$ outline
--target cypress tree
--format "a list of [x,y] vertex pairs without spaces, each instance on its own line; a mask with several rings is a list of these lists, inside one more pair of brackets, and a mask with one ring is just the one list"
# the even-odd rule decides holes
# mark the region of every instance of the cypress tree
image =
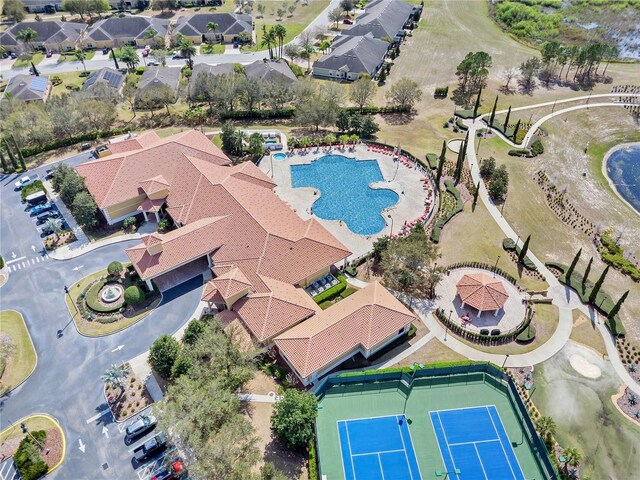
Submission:
[[505,136],[507,133],[508,123],[510,118],[511,110],[511,106],[509,106],[507,114],[505,120],[504,126],[504,130]]
[[3,153],[0,150],[0,161],[3,169],[5,173],[8,173],[10,170],[9,165],[8,165]]
[[522,263],[528,251],[529,242],[530,242],[531,235],[529,235],[525,241],[519,255],[518,256],[518,262]]
[[455,170],[454,175],[454,179],[455,185],[459,183],[464,161],[464,149],[461,147],[459,151]]
[[438,165],[436,177],[436,188],[439,188],[439,184],[442,174],[443,168],[446,158],[446,141],[443,141],[442,151],[441,152]]
[[14,170],[18,170],[20,168],[19,167],[7,141],[6,138],[3,141],[6,150],[12,165],[13,165]]
[[480,182],[478,182],[475,189],[473,199],[472,208],[474,211],[477,204],[478,195],[479,195]]
[[15,146],[16,150],[18,154],[19,163],[20,163],[22,169],[26,171],[27,169],[26,167],[24,158],[20,148],[19,147],[15,138],[12,134],[11,137],[12,142]]
[[489,127],[492,127],[495,117],[495,114],[497,106],[498,97],[497,95],[493,106],[493,108],[490,117],[489,123]]
[[516,124],[514,129],[513,138],[514,144],[516,141],[518,132],[520,127],[520,123],[521,123],[520,119],[519,119]]
[[571,284],[571,277],[574,270],[578,262],[581,255],[582,249],[583,248],[580,248],[573,260],[569,268],[565,274],[565,276],[566,280],[569,285]]
[[611,310],[606,318],[610,319],[614,319],[612,318],[616,316],[619,311],[623,303],[626,299],[629,293],[628,289],[622,296]]
[[610,267],[608,264],[606,267],[592,289],[589,298],[589,302],[593,304],[595,301],[602,285],[604,281]]
[[590,271],[592,265],[593,257],[591,257],[586,268],[584,276],[583,275],[582,286],[584,287],[585,283],[586,284]]
[[474,108],[473,115],[473,117],[474,119],[477,115],[478,110],[480,105],[482,90],[482,88],[480,88],[477,97],[476,102]]

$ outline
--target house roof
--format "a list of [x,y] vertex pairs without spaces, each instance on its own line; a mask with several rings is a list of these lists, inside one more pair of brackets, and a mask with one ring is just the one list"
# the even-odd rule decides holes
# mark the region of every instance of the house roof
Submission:
[[362,73],[373,74],[376,68],[383,60],[389,47],[388,43],[373,37],[370,33],[363,36],[339,36],[331,46],[332,50],[329,54],[322,56],[318,61],[314,62],[313,67],[331,70],[339,70],[357,73]]
[[393,39],[403,28],[408,19],[414,12],[414,5],[409,4],[399,0],[375,0],[367,4],[364,12],[356,18],[355,24],[341,33],[344,35],[356,35],[360,36],[370,33],[376,38],[381,38],[388,37]]
[[244,32],[251,35],[253,28],[253,21],[251,15],[243,14],[221,13],[209,13],[207,14],[199,14],[180,16],[177,20],[172,32],[174,38],[178,33],[188,37],[198,36],[214,33],[208,30],[207,26],[209,22],[217,23],[218,27],[214,34],[229,35],[238,35]]
[[84,90],[88,90],[95,86],[99,82],[104,83],[116,90],[120,90],[125,80],[125,75],[121,72],[112,68],[105,67],[101,69],[93,72],[92,71],[81,88]]
[[335,305],[277,336],[274,341],[279,350],[283,353],[302,378],[307,378],[313,373],[327,368],[358,348],[365,350],[374,348],[413,321],[416,317],[378,282],[373,282]]
[[245,290],[252,287],[252,284],[237,266],[233,266],[225,270],[226,271],[210,281],[208,283],[214,286],[220,293],[220,294],[225,300],[232,297]]
[[257,78],[264,82],[269,82],[277,80],[282,80],[287,83],[293,83],[297,82],[297,78],[289,66],[288,63],[282,60],[269,61],[271,60],[259,60],[245,66],[245,72],[248,78]]
[[52,21],[35,22],[21,22],[15,25],[3,32],[0,32],[0,45],[5,46],[17,46],[20,42],[17,38],[20,31],[30,28],[37,32],[37,36],[35,43],[56,44],[67,42],[76,44],[82,33],[88,27],[85,23]]
[[169,184],[165,178],[161,175],[157,175],[149,179],[141,181],[139,184],[140,188],[148,195],[156,193],[166,189],[169,187]]
[[[222,217],[208,238],[213,246],[211,256],[214,265],[237,265],[258,292],[267,291],[261,275],[293,285],[350,255],[350,251],[314,219],[304,221],[274,194],[274,182],[250,161],[231,167],[228,158],[206,137],[195,129],[160,140],[144,149],[107,157],[80,165],[77,169],[100,208],[106,208],[145,194],[139,183],[161,175],[168,184],[169,193],[165,201],[166,210],[175,222],[186,226],[201,219]],[[157,275],[156,270],[149,274],[139,270],[143,277]]]
[[3,98],[9,98],[9,97],[25,101],[44,101],[47,89],[50,84],[48,77],[42,76],[33,76],[20,74],[10,79],[3,94]]
[[152,200],[146,197],[137,208],[138,211],[149,212],[156,212],[160,211],[162,206],[165,202],[164,198],[160,199]]
[[98,21],[89,28],[85,37],[85,41],[89,42],[94,41],[100,41],[115,40],[125,38],[130,38],[141,39],[145,38],[145,32],[151,30],[155,30],[158,36],[166,37],[171,21],[154,17],[132,16],[118,17],[116,16]]
[[177,90],[181,74],[181,69],[178,67],[147,67],[144,72],[138,85],[137,93],[140,94],[140,92],[150,87],[168,86],[175,91]]
[[111,143],[109,143],[108,149],[113,154],[119,154],[133,151],[148,147],[161,140],[155,131],[150,131],[140,135]]
[[475,274],[465,274],[456,285],[457,292],[463,302],[480,311],[497,310],[503,307],[509,297],[501,280],[490,277],[482,272]]
[[[202,257],[220,246],[215,240],[215,231],[218,227],[217,223],[224,217],[215,217],[213,218],[204,218],[165,234],[153,234],[143,237],[141,244],[125,250],[143,280],[156,277],[172,270],[184,264]],[[162,245],[161,251],[155,254],[150,254],[147,248],[158,244]]]

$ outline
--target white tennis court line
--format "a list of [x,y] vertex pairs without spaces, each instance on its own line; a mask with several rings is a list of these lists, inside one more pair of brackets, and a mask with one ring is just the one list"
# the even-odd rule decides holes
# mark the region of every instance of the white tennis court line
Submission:
[[343,454],[342,453],[342,441],[340,433],[339,425],[341,421],[337,421],[336,426],[338,430],[338,435],[339,441],[341,448],[340,447],[342,463],[343,467],[343,472],[345,479],[347,479],[345,466],[344,463],[345,463]]
[[483,464],[481,456],[479,453],[478,449],[477,451],[477,447],[474,443],[474,449],[476,452],[477,457],[481,466],[484,477],[488,480],[488,478],[485,470]]
[[[421,479],[422,479],[422,474],[419,465],[417,457],[415,452],[415,448],[413,446],[413,442],[410,429],[409,429],[407,424],[407,429],[411,443],[411,446],[413,450],[414,458],[416,462],[415,462],[418,469],[418,473]],[[405,419],[406,421],[406,417],[405,415]]]
[[[509,457],[506,452],[506,451],[501,439],[500,444],[512,474],[513,480],[517,480],[516,476],[510,461]],[[486,409],[493,426],[495,432],[499,440],[500,436],[498,432],[494,421],[488,406],[487,405]],[[513,451],[515,458],[521,473],[522,470],[517,459],[517,457]],[[493,406],[500,419],[501,423],[502,423],[499,413],[495,407]],[[506,436],[506,429],[505,434]],[[507,438],[508,441],[508,435]],[[504,430],[504,425],[503,428]]]
[[467,445],[472,444],[470,445],[474,445],[480,443],[486,443],[497,442],[501,443],[501,440],[498,437],[497,439],[473,441],[469,442],[449,443],[450,446]]
[[[439,412],[437,412],[438,419],[442,430],[445,441],[447,444],[447,448],[449,452],[452,463],[454,468],[454,472],[457,470],[457,466],[456,466],[454,458],[450,449],[450,446],[447,438],[445,429],[440,417]],[[454,474],[459,479],[458,475],[454,473]],[[445,470],[446,468],[446,462],[445,464]]]
[[354,480],[357,480],[355,467],[353,460],[353,456],[350,444],[350,435],[348,429],[348,421],[345,421],[345,427],[347,439],[348,446],[349,448],[350,460],[352,467],[352,469]]
[[397,415],[396,418],[396,425],[398,429],[402,443],[406,461],[407,462],[407,466],[409,471],[411,480],[413,480],[413,474],[412,476],[411,466],[408,457],[406,446],[402,435],[402,431],[399,422]]
[[[440,444],[438,436],[436,433],[435,429],[435,425],[433,425],[433,419],[431,415],[431,413],[436,413],[437,415],[437,412],[429,412],[429,417],[432,422],[432,424],[434,428],[434,435],[435,433],[437,443],[439,448],[438,449],[440,453],[442,462],[442,466],[443,465],[445,470],[447,470],[447,465],[444,459],[442,452],[443,450]],[[442,425],[438,416],[438,420],[440,424],[441,429]]]
[[378,461],[379,466],[382,478],[382,480],[384,480],[384,474],[382,466],[380,457],[380,453],[377,453]]
[[366,453],[352,454],[352,456],[363,456],[376,455],[390,453],[404,452],[406,450],[398,449],[396,450],[378,451]]

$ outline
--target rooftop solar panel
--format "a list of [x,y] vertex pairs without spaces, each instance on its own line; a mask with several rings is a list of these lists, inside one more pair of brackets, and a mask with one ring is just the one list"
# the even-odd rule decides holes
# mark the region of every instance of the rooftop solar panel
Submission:
[[48,84],[48,78],[46,77],[34,77],[31,82],[30,89],[36,91],[43,92],[45,91]]

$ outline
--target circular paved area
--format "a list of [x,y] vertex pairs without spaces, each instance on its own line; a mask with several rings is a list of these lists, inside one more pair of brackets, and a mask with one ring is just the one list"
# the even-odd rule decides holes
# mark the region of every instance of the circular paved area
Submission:
[[522,302],[523,298],[515,286],[497,274],[495,278],[501,279],[509,297],[503,309],[499,310],[495,317],[493,311],[484,312],[478,317],[478,311],[467,305],[463,308],[460,298],[457,294],[456,285],[465,274],[483,273],[492,277],[495,275],[485,270],[472,268],[462,268],[449,271],[449,275],[445,275],[436,289],[436,305],[443,309],[447,315],[452,309],[451,320],[461,325],[461,316],[466,313],[470,313],[471,323],[466,328],[472,331],[478,331],[482,328],[492,329],[497,328],[505,332],[515,327],[523,321],[525,314],[525,306]]

